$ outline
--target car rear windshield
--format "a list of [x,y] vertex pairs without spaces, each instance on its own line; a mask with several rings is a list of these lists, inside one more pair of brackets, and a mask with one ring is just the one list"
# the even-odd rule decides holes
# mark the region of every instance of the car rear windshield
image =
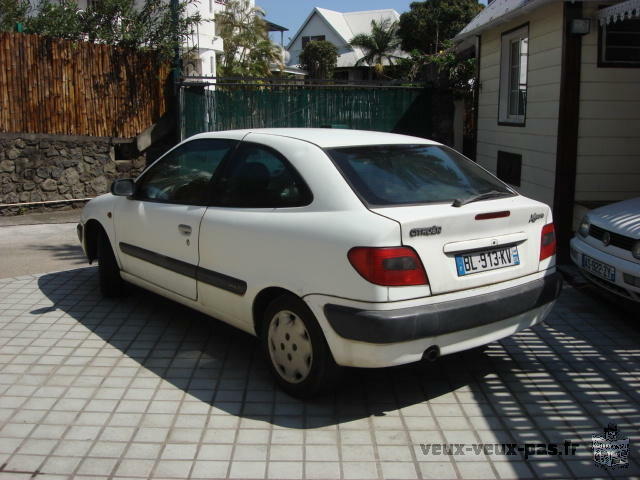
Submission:
[[490,192],[514,194],[505,184],[470,160],[450,148],[438,145],[376,145],[368,146],[330,148],[326,151],[358,195],[370,206],[388,206],[442,202],[448,202]]

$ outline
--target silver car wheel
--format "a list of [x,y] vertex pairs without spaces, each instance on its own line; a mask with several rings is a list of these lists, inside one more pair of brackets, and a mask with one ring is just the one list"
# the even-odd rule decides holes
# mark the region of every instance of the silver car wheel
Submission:
[[308,376],[311,370],[313,358],[313,349],[310,336],[301,318],[291,311],[285,310],[275,313],[270,322],[267,341],[271,360],[276,370],[281,377],[288,382],[294,384],[304,381]]

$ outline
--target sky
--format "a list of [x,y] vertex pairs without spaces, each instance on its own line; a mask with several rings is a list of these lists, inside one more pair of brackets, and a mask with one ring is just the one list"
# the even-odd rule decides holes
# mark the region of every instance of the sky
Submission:
[[[319,7],[344,12],[353,11],[383,9],[393,8],[399,13],[409,10],[409,5],[414,0],[292,0],[256,0],[256,5],[262,7],[266,12],[266,19],[276,24],[280,25],[289,29],[289,31],[284,33],[284,37],[285,47],[288,43],[289,37],[293,36],[314,7]],[[277,35],[277,42],[281,41],[279,32]]]

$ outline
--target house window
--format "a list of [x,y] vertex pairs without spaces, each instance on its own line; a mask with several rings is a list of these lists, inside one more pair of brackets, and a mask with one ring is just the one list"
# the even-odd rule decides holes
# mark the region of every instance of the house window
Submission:
[[518,187],[521,185],[522,155],[501,151],[497,151],[497,169],[496,173],[498,178],[511,185]]
[[322,41],[326,40],[324,35],[320,35],[318,36],[303,36],[302,39],[302,48],[304,48],[308,42],[312,41]]
[[526,25],[502,34],[500,80],[499,109],[499,123],[511,125],[524,126],[525,121],[527,94],[528,37],[528,25]]
[[612,22],[599,28],[599,56],[598,60],[599,67],[636,67],[640,66],[640,18],[633,18],[620,21]]

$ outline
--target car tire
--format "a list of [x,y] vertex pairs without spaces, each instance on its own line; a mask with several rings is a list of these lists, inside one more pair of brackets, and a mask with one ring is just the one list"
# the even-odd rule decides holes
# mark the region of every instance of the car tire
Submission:
[[260,337],[264,355],[277,384],[289,395],[299,398],[308,398],[329,390],[334,387],[340,377],[341,369],[335,362],[323,333],[315,317],[304,301],[293,295],[284,295],[271,302],[264,312]]
[[110,242],[106,232],[102,231],[98,234],[97,247],[98,265],[100,290],[103,296],[110,298],[121,296],[124,288],[123,281],[120,275],[120,271]]

